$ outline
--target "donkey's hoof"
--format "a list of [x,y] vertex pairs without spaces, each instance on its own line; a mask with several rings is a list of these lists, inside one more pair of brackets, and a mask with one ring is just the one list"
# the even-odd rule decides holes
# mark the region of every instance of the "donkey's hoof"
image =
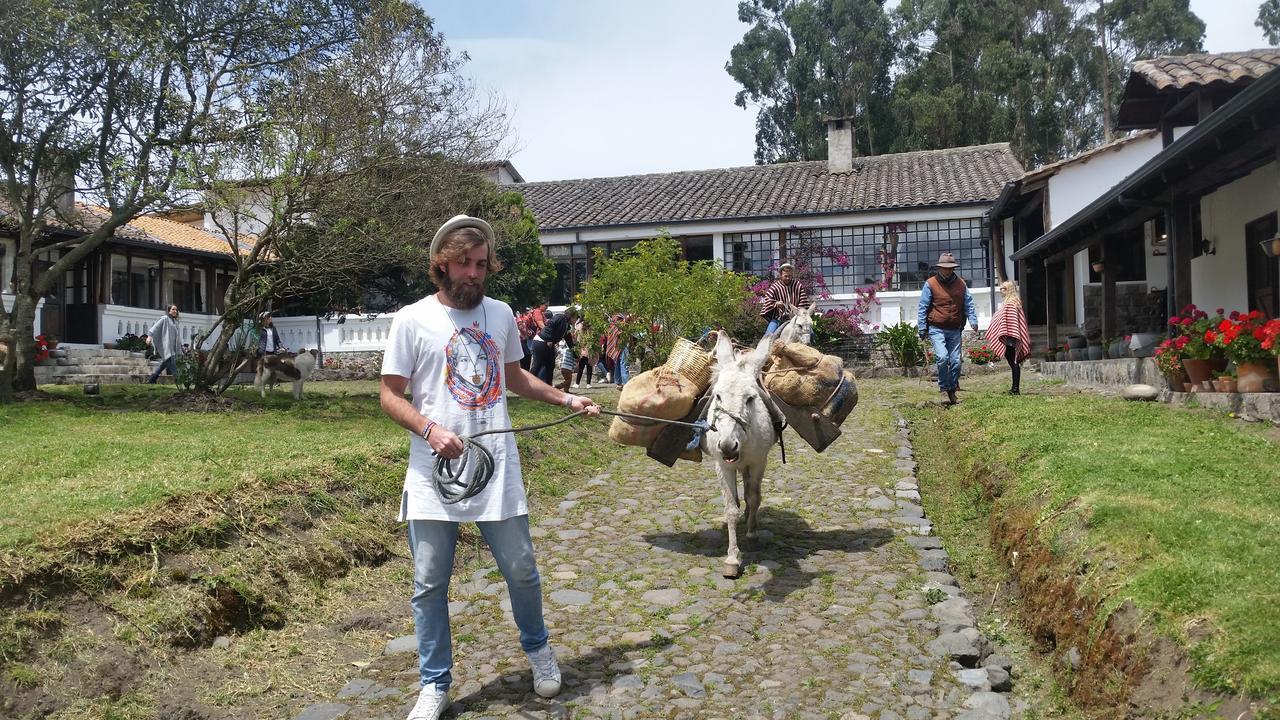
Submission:
[[736,579],[740,574],[740,564],[738,563],[724,562],[722,569],[722,576],[729,579]]

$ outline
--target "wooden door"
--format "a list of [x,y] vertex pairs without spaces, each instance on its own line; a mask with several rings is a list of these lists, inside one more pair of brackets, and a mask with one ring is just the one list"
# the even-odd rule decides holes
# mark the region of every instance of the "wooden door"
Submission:
[[1272,212],[1245,225],[1246,261],[1246,270],[1248,282],[1248,310],[1261,310],[1268,317],[1277,317],[1280,312],[1280,258],[1270,256],[1260,244],[1277,236],[1277,212]]

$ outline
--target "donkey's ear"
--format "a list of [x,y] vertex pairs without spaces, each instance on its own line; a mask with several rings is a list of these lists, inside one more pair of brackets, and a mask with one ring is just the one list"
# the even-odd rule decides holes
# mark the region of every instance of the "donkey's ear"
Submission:
[[727,333],[720,330],[717,334],[717,341],[715,351],[717,363],[721,366],[727,366],[734,363],[735,357],[732,340]]
[[748,360],[749,364],[757,369],[762,368],[768,358],[775,335],[769,334],[765,334],[761,339],[755,349],[751,352]]
[[818,306],[817,300],[812,302],[808,308],[808,313],[811,314],[815,312]]

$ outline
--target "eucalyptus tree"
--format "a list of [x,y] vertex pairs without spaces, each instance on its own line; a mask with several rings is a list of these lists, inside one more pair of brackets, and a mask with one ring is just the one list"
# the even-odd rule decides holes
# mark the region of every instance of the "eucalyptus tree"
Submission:
[[825,158],[826,140],[824,117],[853,117],[857,149],[864,153],[879,153],[891,138],[892,126],[885,114],[894,52],[883,0],[744,0],[738,7],[739,20],[751,26],[732,50],[725,70],[743,87],[734,98],[738,107],[758,106],[755,159],[759,164]]

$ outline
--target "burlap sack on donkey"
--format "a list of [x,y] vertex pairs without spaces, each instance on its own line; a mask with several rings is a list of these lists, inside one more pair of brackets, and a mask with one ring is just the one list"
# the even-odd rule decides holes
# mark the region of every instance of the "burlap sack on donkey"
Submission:
[[825,404],[842,382],[844,369],[842,359],[836,356],[825,355],[813,347],[800,343],[782,343],[776,342],[772,345],[770,356],[763,369],[765,387],[788,404],[797,407],[819,407]]
[[[699,394],[697,387],[686,378],[662,367],[637,374],[628,381],[621,392],[618,403],[619,411],[643,416],[674,420],[680,420],[690,413]],[[631,420],[615,416],[609,430],[609,438],[618,444],[649,447],[657,435],[666,425],[662,423]]]

